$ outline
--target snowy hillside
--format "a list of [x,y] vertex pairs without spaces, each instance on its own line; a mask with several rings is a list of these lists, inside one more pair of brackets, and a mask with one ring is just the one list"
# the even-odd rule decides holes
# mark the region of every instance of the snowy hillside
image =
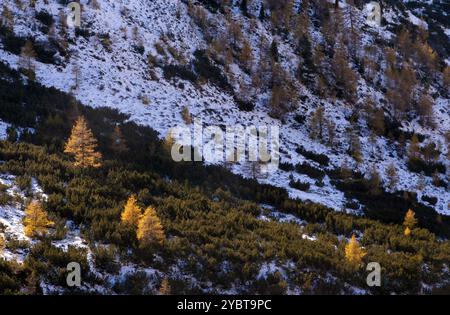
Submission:
[[[73,26],[67,0],[16,0],[0,4],[0,293],[53,294],[185,294],[427,294],[449,290],[450,232],[450,28],[446,1],[380,1],[381,16],[369,18],[379,6],[366,0],[81,0],[80,26]],[[241,138],[252,126],[280,128],[280,165],[272,172],[269,163],[250,161],[247,151],[244,161],[225,161],[231,150],[220,156],[224,160],[179,163],[169,155],[175,141],[186,145],[199,136],[198,123],[204,128],[211,126],[223,131],[242,126]],[[367,287],[365,270],[370,261],[381,263],[383,274],[383,287]],[[77,261],[82,269],[82,285],[72,288],[66,280],[67,264]],[[192,131],[188,136],[176,134],[181,128]],[[202,141],[210,140],[204,132]]]
[[[206,35],[188,13],[188,6],[182,1],[143,0],[117,1],[81,1],[83,7],[80,32],[68,28],[67,55],[61,56],[61,46],[50,63],[36,62],[36,79],[44,85],[72,93],[84,104],[96,107],[109,106],[129,115],[132,120],[155,129],[164,138],[171,127],[185,125],[181,112],[186,106],[191,116],[202,120],[205,125],[231,126],[238,124],[249,126],[275,125],[281,127],[281,162],[294,165],[306,163],[320,169],[331,170],[339,168],[344,164],[368,176],[374,166],[379,173],[386,188],[386,173],[389,165],[394,165],[401,181],[391,191],[412,191],[417,193],[420,202],[422,195],[438,199],[434,207],[438,213],[449,214],[450,195],[446,188],[433,186],[431,177],[409,171],[405,157],[398,154],[395,148],[396,144],[383,137],[371,138],[365,121],[361,119],[357,122],[363,163],[357,163],[348,153],[347,129],[356,128],[349,121],[354,111],[345,100],[320,97],[300,82],[295,82],[295,88],[300,96],[292,111],[281,120],[269,116],[268,102],[271,92],[251,87],[250,100],[256,107],[250,111],[241,111],[235,97],[243,88],[252,86],[251,77],[237,64],[230,65],[226,70],[231,80],[231,92],[207,81],[200,84],[167,75],[167,65],[187,65],[195,61],[195,51],[209,49]],[[203,10],[206,17],[214,24],[225,29],[230,20],[239,22],[256,58],[261,55],[260,42],[263,37],[268,44],[277,39],[281,65],[292,78],[300,62],[291,37],[284,38],[273,33],[268,22],[243,17],[238,6],[226,15]],[[324,204],[337,210],[346,210],[348,202],[343,193],[332,184],[328,175],[319,181],[294,171],[281,171],[257,178],[261,181],[288,189],[292,197]],[[9,5],[14,17],[14,32],[20,37],[33,38],[36,43],[46,43],[58,34],[61,26],[59,13],[66,8],[57,1],[44,1],[38,0],[35,8],[20,9],[14,4]],[[440,144],[442,151],[438,161],[446,166],[447,173],[437,175],[446,181],[449,173],[445,135],[450,125],[449,99],[430,86],[430,94],[435,95],[433,108],[436,125],[433,129],[422,127],[417,120],[404,120],[401,129],[406,132],[417,132],[429,141]],[[336,125],[335,145],[331,147],[311,138],[308,122],[318,107],[323,107],[325,116]],[[361,39],[362,47],[368,47],[375,42],[393,39],[391,24],[381,27],[365,24],[364,10],[354,8],[356,28],[362,29]],[[386,101],[384,92],[359,77],[357,108],[362,108],[367,98],[373,99],[376,107],[385,108]],[[55,22],[52,35],[42,33],[43,23],[36,19],[37,12],[48,12]],[[298,153],[299,146],[308,152],[325,155],[330,158],[328,166],[321,165]],[[19,56],[4,49],[0,53],[0,59],[14,68],[18,67]],[[399,11],[389,7],[383,15],[389,23],[399,22]],[[324,38],[315,26],[310,31],[315,46],[324,43]],[[231,169],[236,173],[251,176],[248,165],[234,164]],[[310,183],[310,188],[305,192],[288,186],[291,181]],[[248,11],[256,15],[259,11],[260,1],[251,1]],[[406,11],[412,24],[420,24],[420,20],[410,11]],[[300,1],[294,1],[294,11],[300,7]],[[50,51],[55,49],[54,44],[45,44]],[[341,6],[344,12],[348,6],[344,1]],[[149,65],[149,56],[156,60]],[[422,188],[417,188],[419,181]]]

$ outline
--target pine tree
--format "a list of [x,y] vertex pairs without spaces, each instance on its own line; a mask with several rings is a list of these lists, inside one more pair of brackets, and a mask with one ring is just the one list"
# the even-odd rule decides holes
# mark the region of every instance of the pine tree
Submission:
[[446,66],[444,70],[443,71],[443,84],[445,88],[449,89],[450,87],[450,66]]
[[426,28],[426,24],[424,20],[422,18],[417,29],[417,41],[423,43],[428,41],[429,35],[429,34]]
[[14,19],[12,14],[9,8],[5,5],[3,5],[3,8],[1,16],[1,25],[8,29],[8,30],[12,32],[14,27]]
[[265,13],[265,8],[263,3],[262,3],[260,8],[259,17],[259,18],[262,23],[265,19],[266,14]]
[[418,102],[417,101],[417,105],[416,109],[419,115],[421,123],[425,126],[433,127],[434,125],[433,112],[433,106],[434,102],[433,100],[427,92],[426,92],[421,95],[421,96]]
[[325,109],[321,106],[316,109],[316,110],[311,118],[310,125],[310,135],[312,139],[317,139],[323,140],[323,132],[325,121],[324,110]]
[[137,201],[135,195],[131,195],[133,196],[130,196],[127,202],[121,215],[121,222],[125,224],[126,225],[131,226],[135,228],[139,227],[138,226],[139,221],[142,215],[142,211],[140,207],[137,205]]
[[354,158],[357,163],[361,163],[362,162],[362,158],[361,145],[360,139],[358,135],[355,131],[351,131],[350,134],[350,142],[349,151],[350,155]]
[[73,90],[77,90],[79,87],[80,80],[81,76],[81,70],[78,64],[78,60],[76,60],[73,65],[72,70],[73,80],[74,84],[72,88]]
[[379,136],[383,136],[385,133],[385,128],[386,130],[385,123],[385,118],[384,111],[381,109],[375,109],[373,115],[372,121],[371,122],[371,126],[374,132]]
[[36,201],[32,201],[27,207],[25,211],[25,217],[23,221],[25,228],[25,235],[29,237],[43,236],[47,234],[49,227],[53,226],[54,224],[48,217],[47,213],[45,211],[42,207],[41,203]]
[[430,80],[436,72],[436,70],[438,67],[439,61],[438,56],[437,54],[427,42],[417,42],[415,46],[417,47],[415,47],[417,54],[417,61],[421,64],[423,65],[424,71],[426,71],[430,77]]
[[274,63],[272,69],[272,78],[271,82],[272,86],[272,91],[271,98],[269,103],[270,111],[270,115],[275,118],[282,118],[288,111],[292,109],[296,102],[298,95],[293,82],[291,78],[283,68],[278,63]]
[[408,156],[409,160],[418,159],[420,158],[420,147],[419,140],[416,134],[413,134],[408,149]]
[[440,151],[437,145],[433,142],[429,142],[423,149],[423,156],[424,160],[428,163],[430,163],[434,162],[438,160],[440,155]]
[[427,185],[427,181],[425,175],[422,173],[421,172],[418,176],[418,178],[416,184],[416,190],[421,191],[423,191]]
[[354,71],[350,67],[346,52],[342,41],[335,47],[335,53],[333,57],[332,66],[336,85],[337,89],[341,92],[343,97],[350,102],[354,102],[356,97],[357,89],[357,77]]
[[240,8],[241,10],[243,15],[247,17],[250,17],[248,10],[248,6],[247,2],[249,1],[246,0],[241,0]]
[[376,46],[368,46],[364,48],[364,55],[363,62],[365,74],[365,78],[370,81],[372,81],[375,77],[377,73],[378,67],[378,51]]
[[409,209],[406,214],[404,220],[403,224],[406,228],[413,229],[417,225],[418,221],[415,217],[415,214],[413,210],[411,209]]
[[415,87],[417,83],[417,79],[415,70],[408,64],[410,63],[405,62],[400,72],[397,72],[395,69],[391,71],[394,74],[387,73],[389,80],[389,88],[387,94],[387,98],[393,106],[397,118],[401,119],[406,115],[404,114],[411,110],[414,95],[413,94]]
[[327,119],[326,121],[326,125],[328,137],[327,145],[330,147],[333,147],[335,143],[336,129],[336,124],[331,120]]
[[118,153],[122,153],[128,151],[128,149],[125,138],[123,136],[121,129],[119,125],[115,125],[114,131],[111,137],[111,148],[114,152]]
[[406,60],[407,60],[411,57],[413,49],[413,44],[410,33],[406,28],[402,28],[398,34],[397,35],[396,42],[397,46],[402,54],[405,56]]
[[159,244],[163,244],[165,237],[163,228],[160,220],[156,213],[155,209],[152,207],[148,207],[138,223],[137,238],[140,242],[141,246],[145,247],[154,245]]
[[323,73],[325,66],[324,67],[325,54],[321,45],[317,45],[315,49],[314,48],[313,58],[314,66],[318,71],[319,73]]
[[56,29],[55,23],[53,23],[49,28],[48,34],[48,38],[53,41],[55,41],[59,38],[57,38]]
[[162,282],[159,291],[159,295],[170,295],[171,293],[171,288],[170,286],[168,277],[165,277]]
[[294,34],[297,41],[301,39],[301,38],[305,36],[309,36],[309,31],[310,21],[308,13],[308,5],[303,3],[303,0],[302,3],[302,11],[298,16],[296,22],[296,26]]
[[432,179],[432,184],[436,187],[442,186],[441,181],[440,175],[438,171],[434,171],[436,172],[433,172]]
[[370,177],[368,183],[369,188],[369,192],[370,194],[375,196],[381,194],[382,191],[381,186],[381,179],[379,174],[375,166],[373,166],[371,172]]
[[277,42],[274,39],[270,47],[271,56],[273,61],[275,62],[279,62],[279,54]]
[[239,42],[242,40],[243,36],[241,25],[237,22],[233,20],[230,20],[228,28],[229,42],[233,47],[237,47]]
[[317,70],[314,63],[312,46],[309,35],[303,35],[298,41],[298,49],[302,58],[302,60],[299,64],[297,73],[298,77],[308,86],[313,86],[317,74]]
[[74,126],[72,130],[71,136],[66,144],[64,152],[73,155],[75,158],[75,166],[82,168],[89,168],[91,167],[96,168],[101,167],[101,153],[96,151],[97,147],[97,141],[94,137],[92,131],[89,129],[84,117],[80,116]]
[[19,63],[20,68],[23,69],[24,73],[30,80],[34,80],[35,78],[35,69],[36,71],[34,60],[36,58],[36,54],[33,47],[33,44],[29,39],[22,48],[21,51]]
[[340,167],[340,178],[344,180],[344,182],[349,182],[352,178],[353,174],[352,169],[351,169],[347,160],[344,160],[341,166]]
[[388,167],[386,171],[386,175],[388,180],[388,185],[391,190],[394,190],[397,185],[399,181],[399,177],[397,173],[395,165],[392,162]]
[[352,237],[348,244],[346,245],[345,250],[345,256],[347,260],[351,265],[355,267],[359,267],[361,265],[363,257],[367,254],[365,252],[362,248],[359,244],[359,243],[356,239],[355,235],[352,235]]
[[293,13],[294,1],[292,0],[284,0],[284,2],[282,10],[280,10],[280,12],[282,15],[282,21],[284,25],[284,29],[288,31],[292,30],[291,23]]
[[356,59],[357,55],[357,51],[361,45],[360,44],[360,35],[358,31],[355,26],[355,12],[356,8],[355,4],[355,0],[346,0],[347,4],[346,8],[348,19],[350,23],[350,30],[346,30],[348,39],[347,47],[352,58]]
[[386,75],[388,79],[388,83],[392,85],[395,81],[397,76],[397,55],[396,51],[392,48],[386,48],[385,51],[385,60],[387,65],[386,66]]
[[251,47],[248,41],[246,40],[244,40],[244,41],[240,56],[240,61],[244,68],[250,71],[253,60],[253,55]]
[[65,38],[67,34],[67,27],[68,29],[67,21],[67,17],[65,13],[64,14],[64,10],[60,10],[58,15],[59,19],[60,27],[60,34],[61,38]]

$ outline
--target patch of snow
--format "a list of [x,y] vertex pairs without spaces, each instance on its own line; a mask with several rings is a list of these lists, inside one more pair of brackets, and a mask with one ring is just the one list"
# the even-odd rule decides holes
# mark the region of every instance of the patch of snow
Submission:
[[302,237],[302,239],[312,241],[316,241],[317,239],[318,238],[314,236],[310,236],[306,234],[303,234]]
[[7,137],[7,130],[10,126],[9,124],[4,122],[0,120],[0,140],[5,140]]

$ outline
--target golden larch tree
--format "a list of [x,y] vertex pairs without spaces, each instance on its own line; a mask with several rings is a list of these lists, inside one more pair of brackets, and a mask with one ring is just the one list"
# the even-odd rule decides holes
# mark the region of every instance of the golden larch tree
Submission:
[[25,211],[25,217],[23,221],[25,228],[25,235],[29,237],[43,236],[48,233],[48,229],[54,225],[53,221],[49,220],[47,212],[42,208],[42,204],[37,201],[32,201],[27,207]]
[[404,235],[406,236],[410,236],[411,234],[411,229],[408,227],[406,227],[404,231]]
[[4,250],[6,247],[6,241],[3,235],[0,235],[0,255],[2,255],[4,251]]
[[136,197],[133,195],[131,196],[130,196],[127,202],[121,215],[121,222],[127,225],[137,228],[138,226],[139,221],[142,215],[142,211],[140,207],[137,205],[137,201]]
[[75,158],[75,167],[87,168],[92,167],[97,168],[101,166],[101,153],[96,151],[97,147],[97,141],[94,136],[92,132],[89,128],[84,117],[80,116],[74,126],[72,130],[71,136],[66,144],[64,152],[73,155]]
[[[415,217],[415,214],[413,210],[409,209],[406,214],[404,220],[403,224],[405,227],[405,235],[408,235],[410,234],[412,229],[417,225],[418,221]],[[407,230],[409,230],[409,233],[407,234]]]
[[159,291],[159,295],[170,295],[171,293],[171,289],[167,275],[162,281]]
[[165,238],[164,231],[160,220],[156,213],[155,209],[152,207],[148,207],[138,223],[137,238],[140,242],[142,246],[149,246],[158,244],[162,244]]
[[360,266],[362,259],[366,254],[365,252],[356,239],[355,235],[352,235],[352,237],[348,244],[346,245],[345,250],[345,256],[347,260],[351,265],[356,266]]

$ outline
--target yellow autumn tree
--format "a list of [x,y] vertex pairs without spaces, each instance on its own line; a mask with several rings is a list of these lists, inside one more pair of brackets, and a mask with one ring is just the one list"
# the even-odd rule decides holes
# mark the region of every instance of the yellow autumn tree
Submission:
[[25,211],[25,217],[23,221],[25,228],[25,235],[29,237],[43,236],[48,233],[49,228],[54,225],[53,221],[49,220],[48,215],[42,207],[41,203],[37,201],[32,201],[27,207]]
[[172,150],[173,145],[176,143],[172,130],[169,130],[169,131],[166,136],[163,143],[163,147],[164,151],[170,155]]
[[[411,234],[411,230],[417,225],[418,221],[415,217],[415,214],[413,210],[411,209],[409,209],[406,214],[404,220],[403,225],[405,226],[405,230],[404,234],[407,236],[409,236]],[[408,232],[409,230],[409,234]]]
[[0,235],[0,255],[2,255],[4,251],[4,250],[6,247],[6,241],[4,237],[5,236]]
[[97,147],[97,141],[94,136],[92,132],[89,128],[84,117],[80,116],[74,126],[72,130],[71,136],[66,144],[64,152],[73,155],[75,158],[75,167],[87,168],[92,167],[97,168],[101,166],[101,153],[96,151]]
[[159,295],[170,295],[171,293],[171,288],[169,282],[168,277],[165,277],[162,282],[159,291]]
[[148,207],[143,215],[140,219],[138,223],[137,238],[140,242],[141,246],[149,246],[158,244],[162,244],[165,238],[163,228],[160,220],[156,213],[155,209],[152,207]]
[[362,259],[366,254],[362,247],[360,246],[358,241],[356,239],[355,235],[352,235],[352,237],[348,244],[346,245],[345,250],[345,256],[348,262],[355,267],[360,266]]
[[405,236],[410,236],[411,234],[411,229],[408,227],[406,227],[404,233]]
[[139,220],[142,216],[142,212],[141,208],[137,205],[137,201],[135,196],[133,195],[131,196],[130,196],[127,202],[121,215],[121,222],[127,225],[132,226],[136,228],[138,227]]

